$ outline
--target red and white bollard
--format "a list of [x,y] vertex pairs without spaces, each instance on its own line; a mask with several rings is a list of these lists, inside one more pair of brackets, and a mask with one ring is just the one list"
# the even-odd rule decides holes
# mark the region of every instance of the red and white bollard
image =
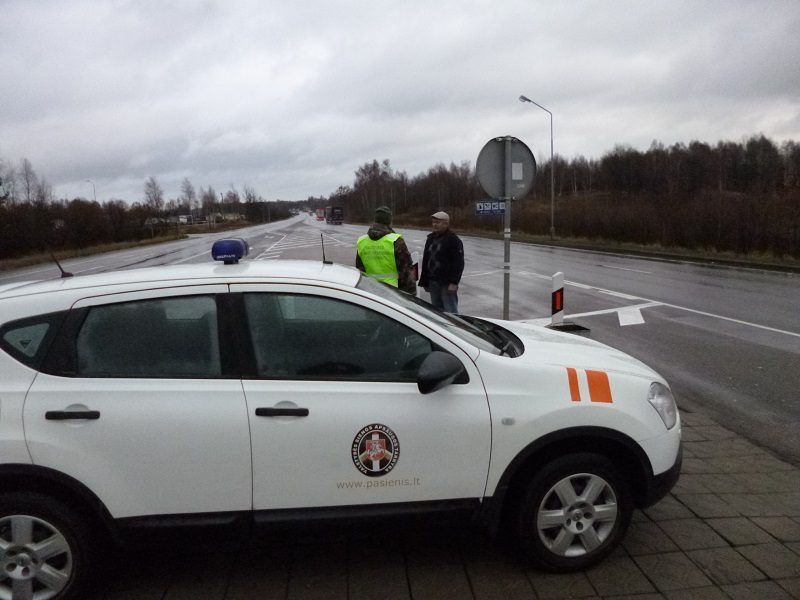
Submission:
[[589,329],[571,321],[564,321],[564,272],[557,272],[552,277],[551,308],[551,323],[545,327],[564,332],[572,333],[580,336],[589,337],[590,333]]
[[564,276],[563,272],[558,272],[552,276],[551,310],[551,325],[559,325],[563,323],[564,305]]

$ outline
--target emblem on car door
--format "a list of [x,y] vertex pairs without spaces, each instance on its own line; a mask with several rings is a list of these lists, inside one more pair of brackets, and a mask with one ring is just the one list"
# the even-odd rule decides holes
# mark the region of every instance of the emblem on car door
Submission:
[[399,460],[400,450],[399,442],[393,430],[383,424],[371,424],[361,429],[353,440],[351,452],[353,462],[358,470],[363,474],[370,477],[381,477],[393,469]]

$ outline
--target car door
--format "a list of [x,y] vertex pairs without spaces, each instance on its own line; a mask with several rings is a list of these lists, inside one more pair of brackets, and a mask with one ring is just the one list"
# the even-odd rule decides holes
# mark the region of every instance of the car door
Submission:
[[64,329],[70,331],[58,340],[51,366],[37,376],[25,399],[24,416],[26,438],[34,463],[65,473],[88,486],[104,503],[114,517],[249,510],[251,506],[251,469],[248,419],[239,377],[223,374],[218,329],[218,294],[227,295],[227,286],[216,285],[122,294],[83,299],[73,306]]
[[[233,285],[230,291],[242,294],[256,359],[257,375],[243,381],[250,419],[253,454],[253,503],[256,510],[318,507],[475,498],[484,496],[490,453],[490,414],[481,378],[469,356],[441,335],[391,307],[353,293],[308,286]],[[419,392],[415,379],[418,366],[435,348],[452,354],[463,364],[466,375],[458,382],[426,395]]]

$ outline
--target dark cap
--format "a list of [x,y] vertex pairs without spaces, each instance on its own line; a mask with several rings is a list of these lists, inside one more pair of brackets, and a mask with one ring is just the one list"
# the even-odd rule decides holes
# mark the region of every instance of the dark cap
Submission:
[[391,225],[392,216],[392,212],[389,208],[385,206],[381,206],[375,210],[375,222],[386,225]]

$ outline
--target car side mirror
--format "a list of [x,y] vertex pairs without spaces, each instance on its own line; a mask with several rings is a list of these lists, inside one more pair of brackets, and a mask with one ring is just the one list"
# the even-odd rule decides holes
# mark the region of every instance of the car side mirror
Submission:
[[423,394],[431,393],[452,383],[462,374],[467,375],[461,362],[449,353],[438,351],[432,351],[425,359],[420,366],[417,375],[417,382],[419,391]]

